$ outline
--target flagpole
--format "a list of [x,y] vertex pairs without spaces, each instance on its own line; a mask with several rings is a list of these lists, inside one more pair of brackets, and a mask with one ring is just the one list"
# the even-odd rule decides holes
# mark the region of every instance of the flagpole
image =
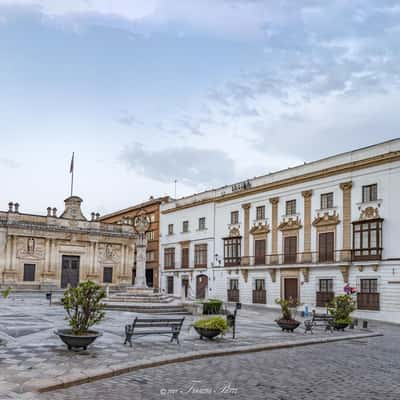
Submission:
[[74,176],[74,152],[73,152],[71,160],[70,168],[71,178],[71,196],[73,196],[73,192]]

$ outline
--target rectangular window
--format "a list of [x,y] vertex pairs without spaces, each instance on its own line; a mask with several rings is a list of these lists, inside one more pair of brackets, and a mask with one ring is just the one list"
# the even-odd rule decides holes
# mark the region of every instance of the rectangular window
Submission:
[[196,245],[195,246],[195,267],[207,267],[207,244],[198,244]]
[[182,226],[182,232],[185,233],[189,232],[189,221],[183,221]]
[[148,262],[154,262],[155,260],[155,252],[153,251],[148,251],[146,255],[146,258]]
[[265,280],[263,279],[256,279],[255,282],[255,290],[265,290]]
[[322,209],[326,209],[333,208],[333,192],[328,193],[322,194],[320,199],[321,201],[320,208]]
[[256,220],[264,220],[265,218],[265,206],[260,206],[256,207]]
[[168,276],[167,279],[167,293],[169,294],[173,294],[174,292],[174,277],[172,276]]
[[361,293],[376,293],[378,292],[377,287],[377,279],[361,279],[360,282],[360,289]]
[[333,262],[334,260],[334,232],[327,232],[323,233],[319,233],[318,239],[319,245],[319,262]]
[[292,236],[290,237],[285,237],[284,240],[284,263],[287,264],[293,264],[297,262],[297,238],[296,236]]
[[149,231],[147,232],[146,233],[146,237],[148,241],[150,241],[154,240],[154,231]]
[[333,292],[333,279],[320,279],[319,282],[319,291],[322,292]]
[[382,251],[382,219],[373,219],[375,220],[353,222],[353,259],[357,260],[380,259]]
[[150,220],[151,222],[155,222],[155,214],[153,213],[149,215]]
[[229,289],[232,290],[238,290],[239,288],[239,280],[237,279],[230,279],[229,282]]
[[173,226],[173,224],[169,224],[168,227],[168,235],[172,235],[174,231]]
[[233,266],[240,265],[241,261],[241,237],[234,237],[232,238],[225,238],[224,241],[224,265],[227,266]]
[[377,200],[377,184],[373,184],[369,185],[366,185],[362,186],[362,202],[366,202],[375,201]]
[[360,292],[357,293],[357,308],[361,310],[380,310],[380,295],[378,291],[378,279],[360,279]]
[[239,293],[239,280],[237,279],[230,279],[229,282],[229,284],[227,292],[227,298],[228,302],[239,302],[240,298]]
[[206,219],[205,217],[201,217],[200,219],[199,217],[198,225],[198,229],[201,230],[205,230],[206,228]]
[[167,269],[171,269],[175,268],[175,248],[165,248],[164,251],[164,268]]
[[288,200],[290,201],[286,201],[286,215],[288,216],[296,214],[296,200]]
[[231,214],[231,224],[238,224],[239,222],[239,211],[232,211]]
[[36,265],[34,264],[24,264],[24,271],[23,280],[26,281],[35,281],[35,273]]
[[316,306],[319,307],[326,307],[330,304],[334,297],[333,286],[333,279],[319,279],[319,291],[316,292]]
[[112,283],[113,272],[113,268],[111,267],[104,267],[103,272],[103,283]]
[[256,239],[254,242],[255,265],[265,265],[266,245],[266,240],[264,239]]
[[183,247],[181,250],[181,268],[188,268],[189,266],[189,248],[187,247]]

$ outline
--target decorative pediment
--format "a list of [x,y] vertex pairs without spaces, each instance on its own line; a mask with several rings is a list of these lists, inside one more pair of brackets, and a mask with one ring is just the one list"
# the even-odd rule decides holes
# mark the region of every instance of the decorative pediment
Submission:
[[332,225],[336,225],[340,223],[339,217],[336,212],[337,211],[333,211],[333,213],[325,212],[321,215],[322,214],[318,213],[312,224],[317,227],[324,226]]
[[231,227],[229,230],[229,237],[236,237],[240,236],[240,229],[237,227]]
[[261,222],[255,222],[253,226],[250,231],[251,234],[254,235],[265,235],[269,233],[270,231],[269,225],[265,223]]
[[376,219],[380,218],[379,211],[378,207],[374,207],[371,206],[367,207],[361,211],[359,219],[362,220]]
[[283,222],[278,226],[278,229],[282,231],[293,230],[297,230],[302,228],[301,222],[299,218],[300,217],[288,217],[287,219],[285,218]]

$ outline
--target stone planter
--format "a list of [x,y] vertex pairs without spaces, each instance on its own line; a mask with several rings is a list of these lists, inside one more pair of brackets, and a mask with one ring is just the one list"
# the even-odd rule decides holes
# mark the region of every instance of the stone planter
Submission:
[[344,323],[337,323],[333,321],[331,322],[331,326],[332,326],[334,330],[340,331],[344,331],[344,329],[350,324]]
[[69,350],[71,350],[74,348],[81,348],[84,350],[86,350],[88,346],[94,342],[98,337],[102,335],[102,333],[97,331],[89,331],[83,335],[76,335],[72,333],[72,330],[68,329],[62,329],[55,331],[55,334],[59,336],[62,341],[67,345]]
[[280,319],[282,320],[276,320],[276,322],[281,329],[283,330],[281,331],[293,332],[300,324],[300,322],[296,320],[286,320]]
[[212,339],[222,333],[221,332],[220,330],[219,330],[203,328],[195,327],[194,328],[200,336],[200,339],[203,339],[203,337],[207,337],[206,338],[211,340]]

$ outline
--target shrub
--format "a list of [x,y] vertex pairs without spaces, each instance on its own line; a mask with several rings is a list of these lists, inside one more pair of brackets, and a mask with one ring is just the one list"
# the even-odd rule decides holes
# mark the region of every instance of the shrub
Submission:
[[276,299],[275,302],[280,305],[281,309],[281,315],[280,319],[285,320],[293,320],[292,312],[291,307],[293,308],[297,306],[296,302],[292,299],[287,300],[285,299]]
[[10,288],[9,286],[8,288],[1,292],[2,297],[4,298],[8,298],[12,290],[11,286]]
[[64,296],[61,301],[67,313],[67,319],[74,335],[84,335],[88,331],[90,327],[99,322],[104,318],[105,314],[104,310],[104,304],[100,301],[106,297],[105,291],[97,284],[91,281],[81,282],[76,288],[69,288],[64,292]]
[[221,334],[224,334],[228,329],[228,325],[226,319],[220,316],[215,316],[217,317],[213,317],[205,319],[201,319],[195,322],[193,326],[198,328],[202,328],[216,330],[220,331]]
[[219,314],[221,310],[223,303],[224,302],[218,299],[210,299],[206,302],[203,302],[203,314]]
[[355,309],[355,302],[350,295],[341,295],[335,297],[331,302],[328,308],[328,313],[333,316],[333,321],[338,324],[349,324],[353,321],[350,315]]

